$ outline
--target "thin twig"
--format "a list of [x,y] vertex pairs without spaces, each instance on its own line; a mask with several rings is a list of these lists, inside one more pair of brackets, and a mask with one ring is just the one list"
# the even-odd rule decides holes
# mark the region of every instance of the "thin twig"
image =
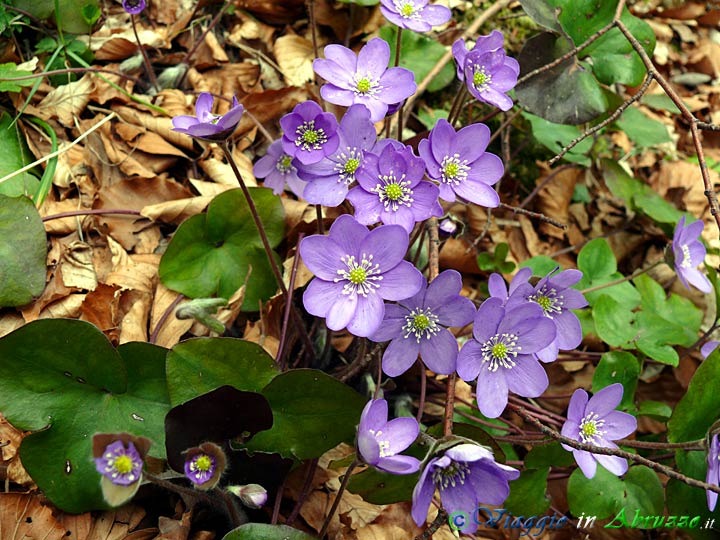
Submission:
[[41,221],[45,222],[68,217],[91,215],[130,215],[143,217],[140,211],[125,209],[88,209],[86,210],[68,211],[43,217]]
[[437,515],[433,522],[420,534],[416,536],[414,540],[428,540],[432,539],[434,533],[435,533],[439,530],[441,526],[447,523],[448,516],[446,512],[441,508],[439,507]]
[[508,205],[504,203],[500,202],[498,207],[509,210],[516,214],[521,214],[533,218],[552,225],[561,229],[565,230],[569,227],[567,225],[545,215],[540,213],[529,211],[525,209]]
[[349,480],[354,469],[359,465],[359,461],[355,459],[346,470],[345,474],[332,506],[320,531],[318,535],[318,540],[323,540],[332,519],[336,511]]
[[149,343],[154,344],[156,343],[159,336],[160,331],[162,327],[169,317],[174,311],[180,302],[185,298],[183,294],[178,294],[178,295],[169,306],[165,310],[155,326],[153,330],[149,339]]
[[548,166],[552,166],[558,161],[568,152],[578,144],[588,137],[592,135],[611,123],[615,120],[631,105],[640,99],[645,93],[654,79],[654,75],[650,72],[638,92],[629,99],[625,101],[606,119],[584,132],[561,149],[561,151],[548,162]]
[[[280,367],[281,371],[284,371],[285,366],[284,357],[284,352],[286,345],[290,314],[292,305],[292,295],[294,288],[296,276],[300,258],[299,251],[296,251],[292,266],[288,289],[289,293],[286,298],[286,302],[284,309],[281,333],[280,341],[276,358],[276,362]],[[297,242],[299,246],[305,233],[299,233]]]
[[136,26],[135,15],[131,13],[131,24],[134,35],[141,53],[147,74],[151,82],[153,88],[156,93],[160,90],[153,68],[144,46],[140,40],[137,30]]
[[307,498],[311,488],[316,469],[318,464],[319,458],[315,458],[307,462],[308,469],[306,475],[304,483],[298,496],[296,504],[285,522],[286,525],[291,526],[298,515],[304,503]]

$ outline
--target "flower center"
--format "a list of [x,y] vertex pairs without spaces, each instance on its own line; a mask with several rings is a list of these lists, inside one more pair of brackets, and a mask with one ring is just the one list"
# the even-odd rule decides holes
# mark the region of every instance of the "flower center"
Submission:
[[378,79],[374,78],[370,74],[366,74],[364,77],[354,76],[355,86],[354,92],[356,95],[367,96],[373,96],[381,87]]
[[303,123],[296,128],[296,136],[295,145],[306,151],[322,149],[322,145],[326,143],[328,139],[323,129],[316,129],[314,119]]
[[355,173],[362,162],[362,151],[355,147],[347,147],[346,151],[338,153],[336,158],[332,158],[336,162],[334,169],[339,175],[338,182],[342,182],[349,186],[355,179]]
[[683,257],[683,259],[680,265],[683,268],[692,268],[691,256],[688,244],[684,244],[681,246]]
[[579,425],[579,434],[582,442],[584,443],[597,445],[597,439],[603,437],[606,432],[600,429],[604,426],[605,420],[600,418],[596,413],[590,411],[582,420]]
[[370,292],[374,293],[376,289],[381,285],[375,282],[383,280],[379,264],[373,263],[373,254],[368,255],[363,253],[359,264],[353,255],[344,255],[340,260],[345,264],[346,268],[337,270],[338,278],[334,278],[334,282],[346,281],[343,288],[343,295],[358,294],[365,297]]
[[441,329],[438,324],[438,317],[431,312],[430,308],[415,308],[409,314],[405,316],[405,324],[402,329],[403,331],[403,337],[407,339],[412,333],[418,343],[423,335],[427,340],[436,335]]
[[465,463],[452,461],[451,464],[444,468],[436,468],[433,472],[433,482],[441,491],[450,487],[454,488],[458,485],[464,485],[466,476],[468,476],[470,472],[470,467]]
[[410,19],[408,18],[418,19],[419,17],[418,9],[413,1],[409,1],[395,0],[394,4],[397,11],[403,18]]
[[451,156],[449,155],[444,157],[441,163],[441,183],[458,185],[467,178],[470,168],[467,164],[467,160],[460,160],[460,157],[457,153]]
[[206,472],[212,470],[213,464],[211,457],[203,454],[196,458],[191,466],[192,469],[202,472]]
[[403,174],[398,180],[391,170],[391,175],[380,175],[379,179],[382,183],[378,184],[371,191],[378,194],[380,202],[384,205],[385,211],[397,211],[400,206],[404,205],[410,207],[414,201],[412,196],[413,192],[409,187],[410,182],[405,180],[406,176]]
[[131,472],[133,468],[133,463],[131,457],[127,455],[122,455],[115,458],[113,466],[116,471],[121,475],[125,475]]
[[516,365],[514,358],[516,358],[521,348],[517,343],[519,337],[514,334],[502,333],[504,334],[497,334],[485,342],[481,348],[483,363],[486,363],[489,371],[493,372],[497,371],[499,367],[510,369]]
[[375,431],[370,428],[369,433],[374,436],[378,443],[379,447],[379,457],[383,458],[388,457],[394,456],[396,454],[390,450],[390,444],[389,440],[380,438],[383,434],[382,430]]
[[558,315],[562,313],[563,307],[563,296],[557,294],[557,290],[554,288],[548,289],[546,285],[543,285],[538,292],[528,297],[529,300],[538,304],[542,307],[545,316],[553,319],[553,315]]
[[292,161],[292,157],[284,153],[278,160],[276,164],[276,168],[280,173],[285,174],[290,171],[292,167],[291,163]]
[[482,66],[475,66],[473,77],[473,84],[477,90],[482,91],[487,90],[492,80],[491,74],[487,72],[486,68],[483,64]]

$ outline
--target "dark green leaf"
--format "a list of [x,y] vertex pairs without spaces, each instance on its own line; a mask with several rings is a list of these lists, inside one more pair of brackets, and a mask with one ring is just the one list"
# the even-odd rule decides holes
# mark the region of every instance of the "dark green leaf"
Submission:
[[22,306],[32,301],[34,297],[39,296],[45,287],[47,250],[45,229],[39,215],[32,202],[25,197],[7,197],[0,194],[0,274],[2,281],[0,288],[0,306]]
[[[527,111],[552,123],[576,125],[587,122],[599,116],[607,110],[608,103],[603,90],[591,72],[572,57],[557,66],[538,75],[517,86],[515,90],[518,101]],[[525,73],[546,65],[563,55],[570,47],[566,38],[547,32],[530,38],[525,44],[518,59]],[[580,155],[586,152],[592,145],[592,139],[588,138],[573,149],[566,157],[569,161],[580,162]],[[543,144],[549,146],[536,135]],[[535,125],[533,131],[535,135]]]
[[[675,516],[688,516],[692,519],[699,515],[698,523],[702,527],[708,519],[720,519],[720,505],[716,506],[715,511],[711,513],[708,509],[705,491],[688,485],[678,480],[670,479],[666,487],[666,495],[668,512]],[[677,470],[690,478],[705,481],[707,468],[705,452],[676,450],[676,460]],[[698,540],[717,540],[717,532],[714,527],[707,530],[691,530],[692,537]]]
[[573,471],[568,482],[567,492],[569,507],[572,514],[576,516],[582,515],[595,516],[600,520],[614,515],[620,509],[624,495],[623,482],[617,477],[598,464],[595,476],[591,479],[586,478],[579,468]]
[[527,469],[523,471],[518,479],[510,482],[510,494],[504,503],[503,507],[517,516],[522,515],[528,516],[545,514],[550,506],[550,501],[546,494],[547,488],[547,478],[550,468],[548,467],[539,470]]
[[177,344],[169,353],[167,359],[167,384],[170,394],[170,403],[174,406],[224,385],[229,385],[239,390],[256,392],[260,392],[278,373],[274,360],[258,344],[233,338],[196,338]]
[[550,466],[559,467],[567,467],[572,466],[575,462],[572,452],[566,450],[561,446],[559,442],[551,442],[553,443],[534,446],[525,458],[525,466],[529,469],[537,469]]
[[[4,142],[0,147],[0,177],[3,177],[24,167],[33,161],[24,139],[19,130],[17,124],[12,124],[12,118],[4,111],[0,117],[0,139]],[[24,195],[31,196],[36,193],[40,182],[37,178],[28,172],[24,172],[16,175],[0,184],[0,194],[12,197]]]
[[[252,266],[252,273],[248,281],[243,309],[251,311],[257,310],[258,302],[266,300],[276,291],[277,286],[253,220],[240,189],[224,192],[213,199],[206,214],[194,216],[187,220],[179,227],[161,260],[159,270],[160,279],[167,287],[192,298],[206,298],[214,296],[229,298],[244,284],[248,269]],[[275,246],[282,240],[284,227],[283,209],[279,198],[273,195],[271,190],[263,188],[250,188],[251,193],[271,245]]]
[[315,536],[311,536],[303,532],[285,525],[275,525],[256,523],[247,523],[231,531],[224,536],[222,540],[317,540]]
[[624,309],[616,300],[611,297],[606,295],[601,295],[593,307],[593,318],[598,336],[609,345],[617,347],[625,345],[635,337],[636,333],[636,329],[633,325],[635,314]]
[[358,494],[367,502],[374,504],[389,504],[411,500],[414,487],[418,481],[420,473],[405,475],[398,475],[383,472],[369,466],[368,469],[352,476],[348,485],[348,490],[352,493]]
[[660,421],[664,422],[668,420],[672,413],[672,408],[666,404],[661,402],[650,400],[641,402],[638,411],[638,416],[648,416]]
[[644,148],[672,141],[666,127],[662,122],[652,119],[635,107],[631,107],[622,113],[621,118],[615,122],[621,130],[625,132],[632,141],[639,147]]
[[272,429],[259,433],[246,447],[251,451],[277,452],[286,457],[295,457],[302,460],[318,457],[341,442],[352,442],[355,437],[356,426],[359,422],[360,414],[365,404],[365,399],[349,387],[321,371],[310,369],[298,369],[283,373],[272,380],[262,392],[268,400],[273,411],[274,423]]
[[520,3],[524,11],[537,23],[553,31],[560,32],[561,28],[557,20],[555,9],[551,4],[545,0],[520,0]]
[[611,351],[602,355],[601,359],[594,373],[592,383],[592,390],[594,394],[603,388],[615,383],[621,383],[624,389],[623,396],[620,406],[621,409],[627,409],[633,407],[633,400],[640,371],[640,365],[636,357],[628,352],[618,351]]
[[662,485],[656,473],[647,467],[642,465],[638,465],[630,468],[624,476],[624,482],[625,494],[622,506],[625,510],[627,516],[633,516],[638,510],[641,515],[662,515],[664,506],[664,495]]
[[68,512],[78,513],[106,507],[100,492],[100,479],[92,460],[91,436],[98,432],[116,433],[124,431],[149,438],[154,443],[149,452],[153,457],[165,458],[163,420],[170,406],[164,400],[168,393],[163,390],[165,349],[145,343],[126,344],[115,350],[105,336],[91,324],[76,320],[49,319],[35,321],[0,339],[0,409],[11,423],[18,428],[36,432],[24,438],[20,450],[21,459],[29,474],[48,498],[59,508]]
[[720,392],[718,392],[717,383],[720,379],[720,350],[716,349],[707,359],[701,363],[690,382],[686,393],[676,406],[668,423],[668,441],[673,442],[680,442],[696,440],[705,437],[707,430],[718,417],[718,411],[720,411]]

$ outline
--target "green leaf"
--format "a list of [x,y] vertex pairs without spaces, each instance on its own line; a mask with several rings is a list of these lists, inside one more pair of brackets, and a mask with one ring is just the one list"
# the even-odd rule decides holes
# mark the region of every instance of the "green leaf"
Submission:
[[551,468],[547,467],[542,469],[536,470],[531,469],[523,471],[518,479],[510,482],[510,493],[503,506],[506,509],[516,515],[541,515],[547,512],[550,505],[550,501],[546,494],[547,488],[547,476]]
[[320,371],[311,369],[297,369],[277,375],[261,392],[268,400],[273,411],[274,423],[272,429],[257,434],[245,447],[250,451],[276,452],[285,457],[295,457],[301,460],[318,457],[341,442],[352,442],[355,437],[355,432],[365,400],[361,395],[336,379]]
[[45,286],[47,249],[45,228],[39,215],[32,202],[25,197],[7,197],[0,194],[0,277],[2,281],[0,288],[0,306],[4,307],[25,305],[41,294]]
[[[448,50],[436,40],[431,39],[417,32],[405,31],[401,37],[401,54],[399,66],[411,70],[415,77],[415,82],[418,83],[424,79],[437,64]],[[442,89],[455,80],[455,68],[452,63],[448,63],[443,68],[433,79],[427,88],[428,92],[435,92]],[[380,37],[389,43],[391,51],[391,64],[394,65],[397,37],[397,28],[393,25],[383,25],[380,29]]]
[[608,386],[615,383],[621,383],[624,389],[623,396],[620,406],[621,409],[628,409],[633,407],[634,396],[640,372],[640,365],[636,357],[631,353],[620,351],[611,351],[602,355],[601,359],[594,373],[592,383],[592,391],[595,393]]
[[373,504],[391,504],[411,500],[414,487],[417,483],[420,476],[419,472],[407,475],[400,475],[383,472],[369,466],[366,470],[352,476],[348,485],[348,490],[352,493],[359,495],[367,502]]
[[660,421],[664,422],[668,420],[672,413],[672,408],[666,404],[661,402],[650,400],[641,402],[637,412],[638,416],[648,416]]
[[611,297],[606,295],[601,295],[593,307],[593,318],[598,336],[609,345],[616,347],[626,345],[636,336],[636,330],[633,324],[635,314],[622,308],[621,304]]
[[168,353],[166,366],[167,380],[171,404],[175,406],[225,385],[229,385],[239,390],[245,391],[260,392],[279,373],[273,359],[258,344],[233,338],[196,338],[179,343]]
[[720,379],[720,350],[716,349],[710,356],[701,363],[692,378],[685,394],[676,406],[668,423],[668,441],[673,442],[682,442],[696,440],[705,437],[707,430],[718,417],[718,411],[720,411],[720,392],[718,392],[717,383]]
[[520,0],[520,3],[524,11],[537,23],[553,31],[560,32],[561,30],[560,24],[558,23],[555,11],[552,5],[545,0]]
[[92,3],[88,3],[82,7],[81,11],[81,15],[83,19],[87,25],[92,27],[99,19],[102,13],[97,5]]
[[672,141],[666,127],[662,122],[652,119],[635,107],[631,107],[624,111],[620,119],[615,121],[619,128],[626,133],[631,140],[639,147],[645,148]]
[[662,515],[664,506],[664,498],[663,487],[656,473],[646,466],[638,465],[630,468],[624,476],[624,482],[625,494],[622,506],[626,510],[626,515],[630,516],[634,515],[638,510],[641,515]]
[[680,110],[670,97],[663,93],[661,94],[645,94],[640,101],[642,103],[652,108],[669,112],[675,114],[681,114]]
[[[526,118],[531,124],[533,136],[543,145],[556,154],[565,146],[581,134],[580,129],[574,126],[560,124],[551,122],[533,114],[523,111],[522,116]],[[570,162],[577,163],[587,167],[591,165],[591,160],[586,154],[591,150],[593,143],[590,138],[586,138],[567,153],[565,155],[564,159]]]
[[578,267],[589,280],[594,281],[598,279],[610,276],[617,271],[617,264],[615,256],[607,241],[603,238],[596,238],[587,243],[581,250],[577,258]]
[[20,92],[23,87],[33,86],[34,82],[34,79],[27,79],[16,81],[3,79],[11,79],[19,77],[23,77],[32,75],[32,72],[17,69],[17,64],[13,63],[0,64],[0,92]]
[[[12,118],[4,111],[0,117],[0,139],[4,142],[0,147],[0,178],[21,169],[33,161],[23,137],[17,125],[12,123]],[[27,171],[16,175],[0,184],[0,194],[11,197],[15,197],[23,195],[28,196],[35,194],[40,183],[38,179]]]
[[614,515],[620,509],[624,494],[622,481],[617,477],[598,464],[595,476],[591,479],[586,478],[580,469],[574,470],[569,479],[567,487],[567,494],[570,512],[577,517],[583,514],[603,519]]
[[543,277],[547,275],[552,271],[559,266],[557,261],[545,255],[538,255],[524,261],[518,265],[522,268],[529,267],[532,271],[534,276],[539,276]]
[[[720,516],[720,505],[716,506],[715,512],[710,512],[708,508],[705,491],[688,485],[678,480],[669,479],[666,488],[667,509],[670,514],[676,516],[689,516],[693,518],[700,515],[699,521],[701,526],[709,519],[713,518],[717,520]],[[691,478],[705,481],[707,468],[705,452],[676,450],[676,469],[681,473]],[[717,532],[714,527],[707,530],[692,530],[691,535],[697,540],[717,540]]]
[[92,436],[96,433],[130,432],[136,435],[148,437],[153,443],[149,454],[161,460],[165,456],[164,433],[164,418],[169,408],[164,382],[165,349],[145,343],[124,344],[115,350],[105,336],[91,324],[77,320],[47,319],[30,323],[0,339],[0,408],[8,420],[19,429],[36,432],[24,438],[20,448],[21,459],[29,474],[48,498],[58,507],[67,512],[78,513],[106,507],[100,491],[100,478],[92,460]]
[[[608,109],[608,101],[603,90],[591,72],[575,59],[570,58],[557,66],[538,75],[517,86],[515,92],[519,103],[528,111],[552,123],[576,125],[587,122],[599,116]],[[560,57],[570,49],[571,45],[565,37],[546,32],[526,40],[518,59],[525,73],[546,65]],[[592,139],[588,138],[573,149],[574,159],[570,159],[570,153],[566,155],[567,160],[577,162],[577,155],[586,152],[592,145]]]
[[224,536],[222,540],[316,540],[318,539],[303,532],[285,525],[275,525],[256,523],[247,523],[231,531]]
[[[159,276],[164,285],[191,298],[208,298],[214,296],[229,298],[244,284],[248,269],[252,266],[252,272],[247,284],[243,310],[256,311],[259,302],[269,299],[278,288],[258,232],[240,189],[223,192],[212,200],[206,214],[193,216],[181,224],[160,261]],[[284,224],[282,204],[269,188],[249,188],[271,245],[276,247],[283,238]]]
[[553,443],[534,446],[525,458],[525,466],[529,469],[537,469],[545,467],[567,467],[572,466],[575,462],[572,452],[567,451],[561,446],[559,442],[551,442]]

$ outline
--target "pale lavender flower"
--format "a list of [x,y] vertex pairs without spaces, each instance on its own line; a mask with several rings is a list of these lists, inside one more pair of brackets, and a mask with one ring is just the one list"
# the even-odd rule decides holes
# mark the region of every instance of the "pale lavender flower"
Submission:
[[328,236],[315,235],[304,238],[300,245],[300,253],[305,264],[317,277],[310,282],[303,296],[304,306],[310,314],[326,318],[326,325],[332,330],[340,330],[346,327],[354,336],[367,337],[375,333],[382,322],[385,311],[384,300],[398,301],[414,295],[420,290],[423,280],[422,274],[409,262],[403,260],[409,244],[409,236],[402,227],[391,225],[382,226],[370,231],[349,215],[342,215],[332,224]]
[[439,182],[439,197],[445,201],[454,202],[457,195],[466,200],[485,207],[492,208],[499,206],[499,197],[496,191],[490,186],[498,182],[504,173],[503,162],[497,155],[485,152],[490,139],[490,130],[486,125],[478,123],[463,128],[458,132],[444,119],[439,119],[428,138],[419,142],[419,153],[426,165],[429,177]]
[[212,94],[203,92],[199,96],[196,102],[196,116],[183,115],[172,118],[173,130],[195,138],[208,141],[221,141],[227,139],[239,124],[245,108],[233,96],[232,107],[225,115],[217,115],[212,113],[214,99]]
[[123,9],[129,14],[133,15],[141,13],[145,9],[146,5],[146,0],[123,0],[122,3]]
[[419,459],[409,456],[399,455],[415,441],[419,433],[419,426],[416,418],[406,417],[397,418],[388,422],[388,405],[385,399],[370,400],[363,410],[358,428],[357,441],[358,454],[364,462],[386,472],[397,474],[411,474],[419,470],[420,463]]
[[[720,443],[716,432],[712,437],[707,456],[707,462],[708,468],[706,478],[706,483],[711,484],[716,486],[720,485]],[[714,511],[718,497],[717,493],[706,489],[708,507],[710,511]]]
[[672,244],[675,270],[682,284],[689,290],[689,283],[704,293],[711,293],[712,285],[706,276],[698,270],[697,266],[704,262],[706,252],[706,248],[699,239],[704,225],[700,220],[685,226],[685,215],[679,221],[675,229]]
[[[623,387],[619,382],[603,388],[588,400],[588,393],[582,389],[577,389],[571,398],[568,410],[568,418],[561,430],[562,435],[576,441],[600,447],[618,449],[617,445],[612,441],[624,438],[634,432],[637,427],[637,421],[635,417],[627,413],[614,410],[619,404],[623,395]],[[598,463],[613,474],[619,476],[625,473],[628,467],[627,461],[623,457],[598,454],[573,448],[563,443],[564,450],[572,451],[575,460],[585,476],[590,479],[594,477]]]
[[479,36],[472,51],[468,51],[462,38],[458,40],[451,46],[456,63],[458,79],[465,82],[470,93],[479,100],[486,102],[499,108],[504,111],[509,110],[513,105],[512,99],[505,94],[516,85],[520,69],[518,63],[515,59],[508,57],[503,49],[503,34],[496,29],[487,36]]
[[324,50],[325,58],[315,59],[312,65],[316,73],[329,82],[321,87],[321,95],[327,101],[334,104],[348,107],[353,104],[364,104],[371,112],[371,121],[376,122],[382,120],[388,112],[388,106],[400,103],[415,92],[416,86],[413,73],[405,68],[397,67],[388,68],[390,57],[390,46],[381,38],[373,38],[356,54],[348,48],[334,44],[326,46]]
[[293,164],[293,157],[283,151],[281,140],[276,140],[270,146],[265,155],[256,162],[253,168],[253,174],[258,178],[265,178],[264,183],[265,187],[272,188],[275,195],[281,194],[287,185],[294,194],[299,197],[303,197],[303,193],[307,183],[298,177],[298,168]]
[[445,270],[428,285],[424,284],[417,294],[394,305],[386,305],[385,316],[380,329],[369,338],[377,342],[392,340],[384,352],[382,360],[382,369],[387,375],[392,377],[400,375],[409,369],[420,354],[425,365],[431,370],[440,374],[449,374],[455,371],[458,352],[457,339],[446,327],[463,327],[472,321],[476,311],[472,301],[460,295],[462,284],[461,274],[454,270]]
[[432,29],[433,26],[439,26],[448,22],[452,15],[450,9],[441,5],[429,5],[428,0],[380,0],[380,10],[384,17],[392,23],[401,28],[407,29],[418,32],[426,32]]
[[475,317],[473,328],[473,339],[467,341],[459,353],[457,361],[457,373],[463,380],[470,381],[477,378],[477,401],[480,411],[491,419],[501,415],[507,404],[509,390],[523,397],[537,397],[545,391],[549,383],[546,372],[533,354],[547,347],[555,338],[556,331],[554,323],[544,316],[542,308],[538,304],[528,303],[511,309],[503,307],[500,299],[491,297],[481,305]]
[[141,477],[143,465],[142,457],[132,442],[127,442],[127,446],[122,440],[116,440],[107,446],[100,457],[94,458],[96,470],[113,484],[124,486],[128,486],[139,481]]
[[[543,362],[551,362],[557,359],[559,350],[572,350],[578,347],[582,341],[582,330],[578,317],[570,310],[583,308],[589,304],[581,293],[570,287],[582,279],[582,272],[574,269],[565,270],[555,274],[557,268],[533,286],[527,282],[533,273],[528,267],[520,270],[512,280],[506,306],[509,309],[530,301],[540,305],[545,316],[554,322],[556,329],[556,337],[550,345],[534,354]],[[489,282],[489,289],[493,297],[507,298],[503,293],[504,282],[498,274],[493,274]]]
[[432,216],[442,216],[443,212],[438,200],[438,187],[423,179],[425,168],[423,160],[414,155],[410,147],[405,147],[399,150],[392,144],[387,144],[380,154],[366,153],[362,167],[355,173],[359,185],[348,192],[347,198],[354,206],[356,219],[361,223],[370,225],[378,222],[401,225],[407,232],[411,232],[416,222],[423,221]]
[[349,187],[355,180],[356,171],[363,163],[365,152],[371,150],[376,141],[376,132],[370,117],[370,110],[363,105],[357,104],[350,107],[342,118],[337,132],[339,137],[339,146],[335,152],[319,162],[309,165],[299,165],[298,174],[307,184],[303,197],[312,204],[320,204],[324,206],[334,207],[340,205],[346,198]]
[[306,101],[297,105],[292,111],[281,118],[280,123],[283,131],[282,144],[284,152],[295,158],[303,165],[316,163],[335,152],[339,144],[339,138],[337,134],[338,123],[333,114],[324,112],[320,106],[313,101]]
[[455,514],[466,517],[463,523],[453,521],[459,531],[470,534],[477,530],[478,522],[475,518],[479,506],[485,504],[501,506],[509,494],[509,481],[517,479],[520,473],[516,469],[496,462],[491,451],[485,447],[473,444],[459,444],[445,451],[444,456],[433,458],[427,463],[413,492],[411,516],[420,528],[425,522],[436,488],[439,492],[443,508],[451,517]]
[[720,344],[720,341],[714,341],[712,340],[707,342],[701,347],[700,351],[703,358],[707,358]]

